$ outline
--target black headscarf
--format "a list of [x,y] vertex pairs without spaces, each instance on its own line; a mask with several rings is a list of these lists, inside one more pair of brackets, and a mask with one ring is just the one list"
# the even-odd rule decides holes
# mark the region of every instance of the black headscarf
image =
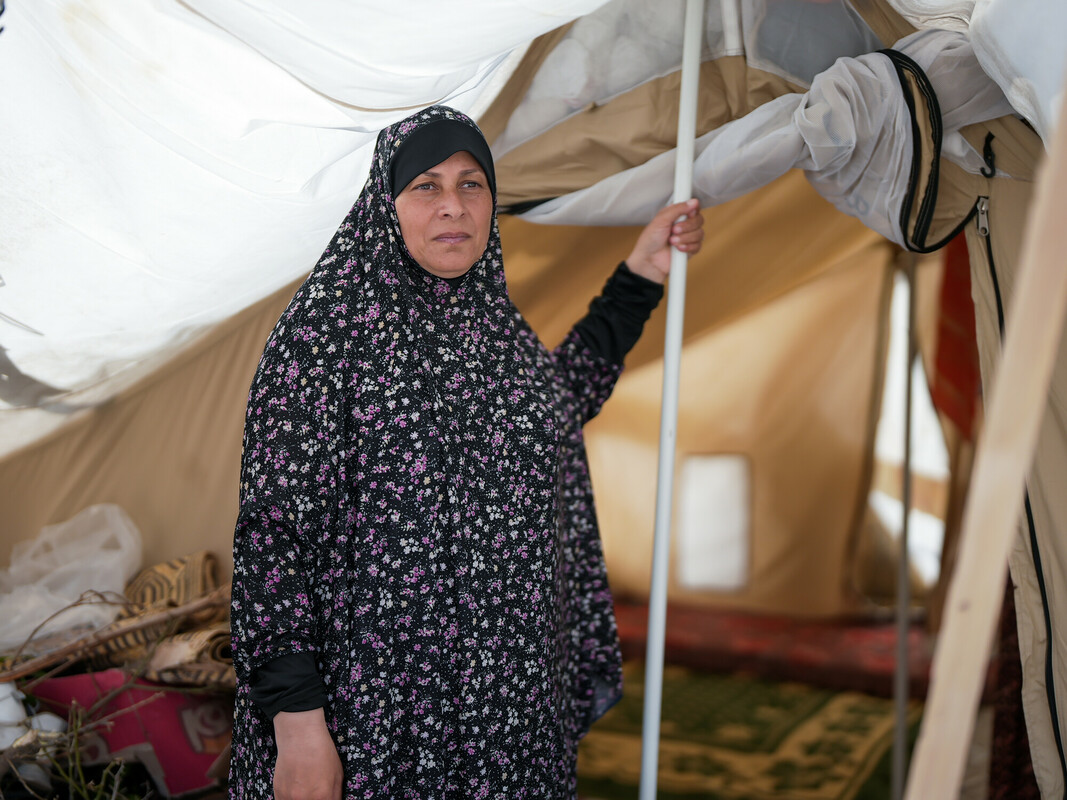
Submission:
[[486,174],[495,201],[496,195],[495,171],[490,149],[480,131],[471,125],[456,119],[445,117],[433,121],[415,130],[398,147],[392,158],[390,166],[391,190],[394,199],[417,176],[446,160],[457,152],[466,151],[471,153]]

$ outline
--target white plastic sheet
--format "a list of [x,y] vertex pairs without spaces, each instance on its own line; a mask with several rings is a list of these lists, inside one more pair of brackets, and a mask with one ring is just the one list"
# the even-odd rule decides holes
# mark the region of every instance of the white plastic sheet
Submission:
[[[122,594],[128,582],[142,566],[142,542],[140,532],[124,511],[116,505],[104,504],[89,507],[65,522],[45,527],[34,540],[17,543],[11,552],[10,567],[0,572],[0,617],[4,622],[0,635],[0,652],[17,648],[30,637],[38,626],[57,615],[40,628],[38,636],[73,630],[88,632],[113,621],[121,609]],[[66,609],[88,591],[95,591],[118,602],[85,604]]]
[[[605,0],[457,0],[446,5],[423,0],[401,6],[363,0],[313,0],[298,5],[277,0],[36,0],[7,4],[0,21],[0,320],[0,454],[8,453],[59,426],[71,411],[100,402],[163,363],[191,339],[308,271],[361,186],[376,130],[422,104],[442,100],[476,115],[490,104],[526,45],[538,35],[601,7]],[[1062,91],[1067,52],[1056,39],[1067,26],[1067,3],[1049,0],[923,0],[933,17],[972,18],[976,53],[1016,107],[1044,135]],[[674,24],[666,6],[624,0],[630,16],[629,38],[643,31],[666,42]],[[736,52],[740,38],[721,12],[707,15],[706,46]],[[648,41],[633,39],[615,59],[622,71],[651,53]],[[945,147],[963,159],[968,151],[949,137]],[[617,91],[615,68],[603,91]]]
[[1067,4],[1059,0],[889,0],[897,11],[919,29],[938,28],[968,32],[979,60],[985,70],[999,85],[1017,112],[1032,124],[1047,146],[1060,105],[1064,100],[1064,85],[1067,78],[1067,49],[1062,42],[1067,26]]
[[[288,0],[184,0],[192,8],[316,91],[349,108],[358,121],[367,121],[368,111],[403,111],[453,98],[482,85],[501,57],[530,40],[604,4],[605,0],[549,0],[533,3],[520,0],[498,0],[494,2],[407,0],[401,3],[330,0],[304,0],[298,4]],[[374,132],[384,124],[373,120]]]
[[447,102],[476,115],[490,100],[525,45],[536,36],[598,6],[604,0],[570,0],[549,5],[506,2],[388,4],[318,0],[304,4],[111,0],[37,0],[7,5],[0,36],[0,211],[5,233],[0,238],[0,406],[0,452],[10,451],[61,423],[66,413],[103,400],[160,363],[199,334],[308,271],[363,185],[376,130],[428,102]]
[[16,371],[61,391],[84,389],[108,379],[222,320],[306,270],[358,189],[363,147],[374,135],[353,130],[351,119],[334,105],[179,4],[40,2],[10,6],[0,36],[0,128],[5,132],[0,161],[0,213],[6,232],[0,239],[0,310],[44,335],[0,323],[0,341]]
[[1057,0],[980,0],[975,4],[970,31],[976,54],[986,71],[1000,86],[1016,110],[1032,124],[1047,146],[1051,139],[1053,125],[1064,99],[1067,76],[1067,45],[1063,44],[1067,27],[1067,3]]

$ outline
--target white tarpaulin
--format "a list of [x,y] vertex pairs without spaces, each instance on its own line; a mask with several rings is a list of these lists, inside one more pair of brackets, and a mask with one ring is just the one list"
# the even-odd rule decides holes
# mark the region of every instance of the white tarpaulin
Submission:
[[404,4],[403,12],[366,3],[258,4],[42,0],[8,5],[0,35],[0,220],[0,321],[0,452],[9,451],[60,425],[68,411],[102,400],[155,366],[190,339],[308,271],[363,184],[376,130],[426,103],[444,101],[477,115],[530,39],[600,5],[598,0],[552,5],[515,3]]
[[1064,76],[1067,71],[1067,48],[1062,44],[1063,31],[1067,29],[1067,4],[1042,0],[889,0],[899,13],[920,29],[940,28],[967,32],[984,69],[1000,86],[1018,113],[1032,124],[1047,146],[1053,121],[1064,95]]
[[[372,141],[378,128],[429,102],[447,102],[476,115],[487,107],[532,38],[603,6],[602,0],[545,3],[501,2],[409,3],[399,6],[320,0],[298,6],[276,2],[38,0],[7,6],[0,35],[0,220],[0,452],[8,452],[58,426],[69,412],[100,401],[157,366],[193,337],[294,279],[311,266],[364,179]],[[976,21],[976,50],[1019,109],[1041,130],[1062,90],[1063,47],[1039,45],[1067,24],[1063,3],[1029,1],[1023,14],[1005,2],[979,2],[971,15],[952,7],[950,17]],[[766,66],[802,82],[827,65],[813,62],[803,37],[760,38],[752,30],[775,32],[770,11],[780,14],[784,4],[745,4],[744,16],[731,4],[712,0],[706,14],[706,55],[749,51]],[[624,67],[633,74],[640,32],[669,50],[676,32],[672,3],[652,14],[634,2],[606,7],[574,35],[615,48],[593,71],[602,76]],[[834,46],[860,52],[870,36],[843,3],[796,3],[809,30],[826,30],[830,15],[844,34]],[[617,83],[600,81],[596,100],[619,90]],[[671,67],[648,57],[649,78]],[[908,11],[917,19],[944,2]]]

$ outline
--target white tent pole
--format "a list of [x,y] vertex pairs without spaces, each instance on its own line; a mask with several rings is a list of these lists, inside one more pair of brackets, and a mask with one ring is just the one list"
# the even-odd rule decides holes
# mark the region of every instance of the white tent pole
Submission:
[[1063,103],[1046,159],[1040,170],[1024,237],[1015,289],[1009,305],[1002,357],[994,381],[986,420],[979,438],[973,475],[962,522],[960,555],[946,601],[944,622],[931,669],[931,684],[905,796],[909,800],[954,798],[958,795],[1002,599],[1006,565],[1022,504],[1026,474],[1030,469],[1067,311],[1067,270],[1063,270],[1063,253],[1067,251],[1067,229],[1062,222],[1067,211],[1067,103]]
[[[640,800],[654,800],[656,793],[661,704],[670,536],[679,382],[687,266],[687,254],[672,249],[667,312],[655,526],[647,635]],[[692,197],[692,169],[695,145],[697,102],[703,23],[703,0],[686,0],[673,203],[684,202]]]

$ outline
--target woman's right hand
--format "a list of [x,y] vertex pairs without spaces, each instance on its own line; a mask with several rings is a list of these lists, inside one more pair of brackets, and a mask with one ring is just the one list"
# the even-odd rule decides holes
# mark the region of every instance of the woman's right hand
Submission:
[[277,713],[273,719],[278,753],[274,775],[274,795],[277,800],[340,800],[342,794],[343,772],[338,752],[327,727],[323,708],[308,711]]
[[627,267],[636,274],[660,284],[665,283],[670,268],[672,246],[691,257],[701,250],[704,235],[703,226],[704,221],[696,197],[687,201],[670,205],[660,210],[640,234],[631,253],[625,260]]

